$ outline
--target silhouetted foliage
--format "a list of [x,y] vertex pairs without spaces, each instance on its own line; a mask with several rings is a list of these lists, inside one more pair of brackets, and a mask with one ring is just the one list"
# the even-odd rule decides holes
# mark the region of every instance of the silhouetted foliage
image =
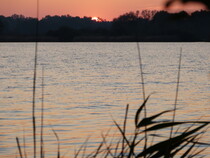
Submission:
[[57,37],[59,38],[59,41],[63,42],[68,41],[72,41],[75,36],[77,35],[77,31],[74,29],[67,27],[64,26],[55,31],[49,31],[47,34],[47,35]]
[[152,20],[154,16],[158,11],[156,10],[143,10],[142,9],[141,14],[140,16],[144,19]]
[[131,12],[124,14],[119,16],[119,17],[114,19],[113,22],[112,28],[114,33],[117,35],[127,35],[134,34],[136,33],[137,25],[138,22],[140,18],[138,16],[138,12],[134,13],[135,12]]
[[210,9],[210,1],[208,0],[169,0],[165,3],[165,7],[167,8],[173,5],[175,1],[176,2],[180,2],[184,4],[190,2],[196,2],[202,4],[208,9]]
[[[197,11],[191,14],[184,11],[177,13],[169,13],[165,11],[155,11],[143,10],[145,11],[128,12],[116,18],[111,22],[106,21],[98,22],[91,20],[91,17],[73,17],[69,15],[59,16],[47,16],[39,21],[39,32],[38,41],[138,41],[156,41],[154,42],[163,41],[210,41],[210,11]],[[37,19],[15,14],[9,17],[0,16],[0,30],[1,34],[0,41],[35,41],[36,25]]]
[[0,34],[2,31],[4,26],[1,20],[0,21]]

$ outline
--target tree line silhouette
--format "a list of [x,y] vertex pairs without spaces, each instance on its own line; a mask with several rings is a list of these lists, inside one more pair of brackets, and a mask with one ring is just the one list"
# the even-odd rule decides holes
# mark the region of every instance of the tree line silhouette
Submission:
[[111,21],[107,21],[103,20],[99,22],[90,19],[92,17],[73,17],[69,15],[57,16],[47,16],[39,20],[38,36],[36,36],[36,25],[38,19],[15,14],[9,17],[0,16],[0,40],[5,42],[10,41],[40,41],[69,42],[73,41],[77,42],[82,41],[95,41],[93,42],[102,41],[118,42],[127,41],[144,41],[165,42],[167,41],[176,42],[206,41],[210,41],[210,11],[197,11],[190,14],[184,11],[177,13],[169,13],[165,11],[144,10],[141,12],[138,11],[134,12],[129,12],[119,16]]

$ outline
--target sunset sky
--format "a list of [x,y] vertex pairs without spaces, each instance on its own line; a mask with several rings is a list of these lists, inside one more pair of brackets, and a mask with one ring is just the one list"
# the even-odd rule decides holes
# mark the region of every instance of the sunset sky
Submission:
[[[116,17],[126,12],[140,10],[149,9],[162,10],[165,0],[40,0],[40,18],[41,18],[47,15],[66,15],[68,14],[72,16],[77,16],[84,17],[82,16],[94,17],[92,16],[100,17],[107,20],[111,20]],[[26,16],[35,17],[36,13],[36,0],[1,0],[0,10],[0,14],[5,16],[9,16],[15,13],[17,14],[21,14]],[[193,4],[193,5],[188,6],[188,10],[200,9],[201,7],[197,5]],[[179,8],[180,10],[180,5]],[[176,6],[175,9],[176,11]]]

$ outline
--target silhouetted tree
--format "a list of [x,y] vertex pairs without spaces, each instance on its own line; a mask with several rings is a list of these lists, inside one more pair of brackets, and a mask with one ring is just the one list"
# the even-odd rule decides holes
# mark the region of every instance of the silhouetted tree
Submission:
[[141,17],[144,19],[152,20],[152,19],[158,11],[156,10],[142,10],[141,13]]
[[106,28],[110,27],[110,22],[103,22],[97,23],[99,22],[93,21],[92,22],[91,17],[85,17],[81,18],[77,16],[78,17],[73,17],[69,15],[57,16],[49,16],[49,15],[45,17],[40,21],[40,32],[42,33],[46,33],[50,30],[55,31],[53,30],[57,30],[64,26],[67,27],[78,30],[80,29],[84,29],[86,28],[91,29],[102,28]]
[[77,31],[74,29],[67,27],[64,26],[55,31],[50,31],[46,34],[49,36],[57,37],[59,40],[59,41],[63,42],[68,41],[72,41],[75,36],[77,35]]
[[4,27],[4,26],[1,20],[0,21],[0,33],[1,33]]
[[136,13],[134,12],[124,13],[126,14],[121,15],[117,18],[114,19],[113,22],[136,22],[139,18],[139,11],[136,11]]
[[[47,16],[39,21],[39,32],[40,40],[59,41],[73,41],[82,39],[82,41],[97,41],[97,39],[101,41],[127,41],[136,41],[137,37],[139,41],[210,41],[210,11],[198,11],[193,13],[189,15],[188,13],[183,11],[178,13],[169,13],[165,11],[147,11],[138,12],[140,11],[126,13],[116,18],[111,22],[104,21],[98,22],[91,20],[91,17],[73,17],[69,15],[55,16]],[[1,40],[4,41],[4,39],[10,39],[16,41],[26,41],[26,38],[31,40],[35,39],[35,35],[36,25],[37,19],[33,18],[25,17],[21,15],[14,14],[13,16],[9,17],[0,16],[0,24]]]
[[138,11],[136,12],[132,12],[126,13],[122,15],[120,15],[117,19],[116,17],[113,21],[113,25],[112,23],[113,28],[112,28],[115,34],[122,35],[136,35],[137,31],[137,29],[139,29],[140,24],[144,22],[142,21],[146,21],[146,20],[139,17],[139,13]]
[[25,16],[23,15],[13,14],[11,17],[11,18],[20,20],[24,20],[25,18]]

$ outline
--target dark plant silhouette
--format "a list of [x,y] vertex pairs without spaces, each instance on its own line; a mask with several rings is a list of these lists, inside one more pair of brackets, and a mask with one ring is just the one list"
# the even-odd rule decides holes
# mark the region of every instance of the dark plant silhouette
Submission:
[[177,1],[182,3],[185,4],[189,2],[196,2],[202,4],[207,8],[205,9],[210,9],[210,1],[208,0],[167,0],[166,4],[165,2],[165,7],[167,8],[173,5],[175,1],[176,3]]
[[4,26],[1,20],[0,21],[0,33],[1,33],[4,27]]
[[141,13],[140,17],[144,19],[152,20],[155,15],[158,11],[156,10],[142,10]]
[[[136,41],[136,35],[138,35],[138,41],[152,41],[156,42],[160,41],[186,41],[190,42],[195,41],[210,41],[210,24],[209,20],[210,16],[210,11],[197,11],[191,14],[184,11],[177,13],[169,13],[165,11],[153,11],[145,10],[141,12],[129,12],[121,15],[110,22],[105,21],[99,22],[94,21],[89,17],[73,17],[68,15],[62,16],[47,16],[39,21],[39,36],[38,41],[59,41],[57,42],[66,41],[70,42],[73,41],[96,41]],[[0,25],[1,41],[36,41],[35,32],[37,19],[33,18],[25,17],[21,15],[15,15],[8,17],[0,16]]]

